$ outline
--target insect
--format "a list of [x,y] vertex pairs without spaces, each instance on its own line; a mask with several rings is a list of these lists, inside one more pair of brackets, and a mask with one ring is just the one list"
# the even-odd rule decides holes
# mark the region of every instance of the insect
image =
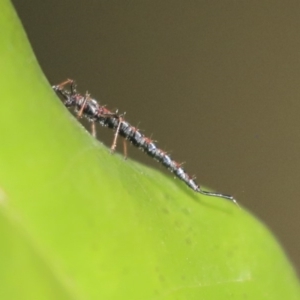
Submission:
[[159,148],[152,139],[147,137],[136,128],[131,125],[124,119],[124,115],[109,110],[104,106],[101,105],[87,93],[83,95],[77,92],[75,80],[69,79],[61,83],[52,87],[57,94],[63,98],[63,102],[66,107],[74,109],[78,117],[84,117],[91,122],[91,131],[93,136],[96,137],[96,130],[95,123],[98,123],[102,126],[113,129],[115,132],[111,148],[111,152],[115,152],[118,137],[120,134],[124,139],[124,154],[126,159],[127,155],[126,140],[128,140],[136,147],[140,149],[160,163],[186,184],[190,188],[196,192],[208,196],[220,197],[229,200],[238,205],[235,199],[231,196],[202,190],[200,186],[196,183],[193,177],[189,176],[181,166],[181,164],[172,159],[166,152]]

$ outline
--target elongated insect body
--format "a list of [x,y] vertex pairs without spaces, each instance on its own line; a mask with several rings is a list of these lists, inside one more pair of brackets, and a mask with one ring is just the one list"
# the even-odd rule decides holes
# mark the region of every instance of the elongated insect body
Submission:
[[[233,202],[237,204],[236,200],[231,196],[202,190],[192,177],[189,176],[181,166],[181,164],[172,159],[168,154],[157,146],[154,141],[143,134],[136,128],[128,123],[121,114],[108,110],[105,106],[101,106],[96,100],[91,98],[89,94],[82,95],[77,92],[74,80],[68,79],[68,80],[58,85],[53,86],[54,91],[64,99],[63,104],[69,108],[73,108],[79,117],[84,117],[92,123],[92,132],[93,136],[96,136],[95,123],[98,123],[102,126],[115,130],[114,140],[110,151],[114,151],[116,147],[117,138],[119,135],[128,140],[136,147],[142,150],[149,156],[156,160],[169,170],[189,187],[196,192],[209,196],[220,197]],[[124,149],[126,154],[126,148],[124,143]]]

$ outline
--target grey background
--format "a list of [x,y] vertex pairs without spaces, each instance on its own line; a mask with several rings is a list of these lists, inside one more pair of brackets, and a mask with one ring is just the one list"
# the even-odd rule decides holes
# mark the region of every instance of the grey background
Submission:
[[[36,55],[50,83],[55,84],[69,77],[76,79],[81,92],[89,91],[103,104],[108,104],[109,108],[127,112],[127,120],[145,130],[146,135],[153,135],[163,149],[169,150],[177,161],[186,161],[186,170],[198,176],[198,182],[222,192],[234,195],[240,203],[261,219],[275,233],[299,273],[300,267],[299,214],[300,142],[300,1],[248,1],[136,0],[109,0],[96,1],[60,0],[28,1],[14,0],[13,2],[26,29]],[[156,162],[130,147],[130,157],[163,170]],[[98,137],[108,145],[112,140],[112,132],[98,127]]]

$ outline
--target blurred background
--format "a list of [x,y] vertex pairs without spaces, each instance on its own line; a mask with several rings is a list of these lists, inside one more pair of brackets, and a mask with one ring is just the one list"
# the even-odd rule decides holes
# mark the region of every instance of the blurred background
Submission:
[[[153,0],[103,0],[99,1],[59,0],[29,1],[13,0],[14,4],[28,35],[39,62],[50,84],[56,84],[68,78],[76,79],[79,91],[83,93],[87,90],[98,100],[112,110],[118,108],[120,112],[127,112],[126,119],[133,125],[143,129],[145,134],[159,141],[159,146],[170,152],[176,161],[186,161],[185,169],[191,174],[196,174],[198,182],[215,190],[235,196],[240,204],[260,218],[272,231],[281,243],[299,275],[300,269],[300,242],[299,235],[300,189],[300,5],[300,1],[267,1]],[[164,171],[158,164],[136,149],[129,147],[129,157]],[[100,140],[110,146],[114,133],[99,126],[97,132]]]

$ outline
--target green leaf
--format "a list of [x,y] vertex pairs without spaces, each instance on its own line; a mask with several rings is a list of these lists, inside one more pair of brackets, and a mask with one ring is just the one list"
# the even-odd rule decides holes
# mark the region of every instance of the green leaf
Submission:
[[108,150],[88,134],[57,98],[40,69],[10,2],[2,0],[0,14],[0,75],[1,83],[0,136],[1,140],[0,177],[0,299],[215,299],[300,299],[299,284],[293,270],[280,247],[265,227],[245,211],[222,199],[201,196],[188,189],[182,182],[165,176],[130,160],[125,161],[120,155],[111,155]]

